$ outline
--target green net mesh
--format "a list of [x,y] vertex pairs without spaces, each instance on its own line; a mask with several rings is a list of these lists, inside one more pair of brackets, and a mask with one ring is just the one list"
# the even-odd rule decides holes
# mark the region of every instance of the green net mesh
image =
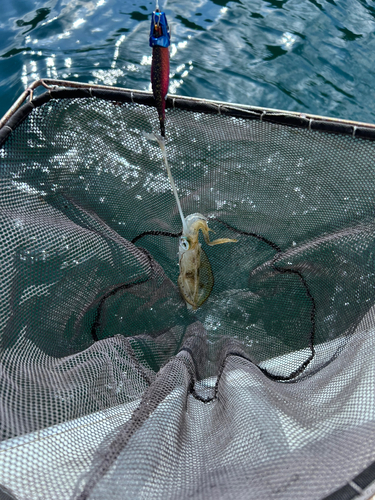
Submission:
[[35,108],[8,137],[0,150],[1,283],[0,334],[0,498],[35,499],[88,498],[319,499],[336,491],[336,498],[355,498],[369,482],[359,475],[375,461],[374,332],[374,188],[375,145],[371,140],[238,117],[172,109],[167,112],[167,153],[185,216],[197,212],[206,216],[216,238],[237,238],[237,244],[209,247],[201,240],[216,280],[210,297],[196,312],[189,310],[178,292],[178,244],[181,222],[158,145],[143,135],[158,130],[158,115],[152,107],[135,103],[118,103],[96,98],[53,99]]

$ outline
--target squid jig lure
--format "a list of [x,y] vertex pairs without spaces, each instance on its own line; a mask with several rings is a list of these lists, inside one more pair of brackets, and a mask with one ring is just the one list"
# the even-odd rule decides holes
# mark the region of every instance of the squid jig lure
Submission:
[[156,1],[156,8],[152,15],[149,43],[152,48],[151,78],[152,88],[160,123],[161,136],[165,138],[165,107],[169,83],[169,68],[170,70],[169,59],[170,31],[165,13],[160,10]]

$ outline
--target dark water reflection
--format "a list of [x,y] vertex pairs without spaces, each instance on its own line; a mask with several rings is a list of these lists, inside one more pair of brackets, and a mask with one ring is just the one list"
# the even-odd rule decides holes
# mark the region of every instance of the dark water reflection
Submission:
[[[254,0],[250,1],[198,0],[169,0],[165,10],[172,26],[171,77],[170,92],[198,97],[327,115],[375,123],[375,105],[373,86],[375,70],[375,9],[371,0]],[[34,80],[40,77],[51,77],[143,89],[149,89],[150,56],[151,50],[148,45],[149,18],[156,3],[147,1],[133,2],[126,0],[42,0],[31,3],[27,1],[3,0],[0,51],[0,116],[4,113],[15,98]]]

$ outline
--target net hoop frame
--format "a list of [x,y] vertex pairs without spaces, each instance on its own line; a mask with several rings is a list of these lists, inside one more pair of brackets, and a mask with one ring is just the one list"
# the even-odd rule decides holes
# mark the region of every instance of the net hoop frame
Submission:
[[[375,124],[366,123],[311,114],[238,104],[233,104],[225,102],[167,94],[166,108],[172,109],[176,108],[193,112],[224,115],[237,118],[257,120],[276,124],[305,129],[347,135],[354,137],[371,140],[375,140]],[[137,103],[155,108],[155,101],[152,93],[147,91],[68,81],[52,79],[40,79],[32,83],[20,96],[0,120],[0,147],[14,130],[22,123],[35,107],[41,106],[52,99],[77,98],[97,98],[118,103]],[[34,91],[41,86],[48,90],[34,98]]]

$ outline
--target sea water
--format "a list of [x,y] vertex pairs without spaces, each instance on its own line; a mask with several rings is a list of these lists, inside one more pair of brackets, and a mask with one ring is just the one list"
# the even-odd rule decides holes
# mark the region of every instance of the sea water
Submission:
[[[375,104],[373,86],[375,71],[375,8],[371,0],[170,0],[159,4],[165,11],[172,30],[170,93],[282,109],[312,113],[368,122],[375,122]],[[102,84],[145,90],[150,89],[151,50],[148,41],[151,14],[155,6],[155,1],[107,0],[38,0],[34,2],[2,0],[0,50],[0,116],[4,113],[19,94],[35,80],[44,77]]]

